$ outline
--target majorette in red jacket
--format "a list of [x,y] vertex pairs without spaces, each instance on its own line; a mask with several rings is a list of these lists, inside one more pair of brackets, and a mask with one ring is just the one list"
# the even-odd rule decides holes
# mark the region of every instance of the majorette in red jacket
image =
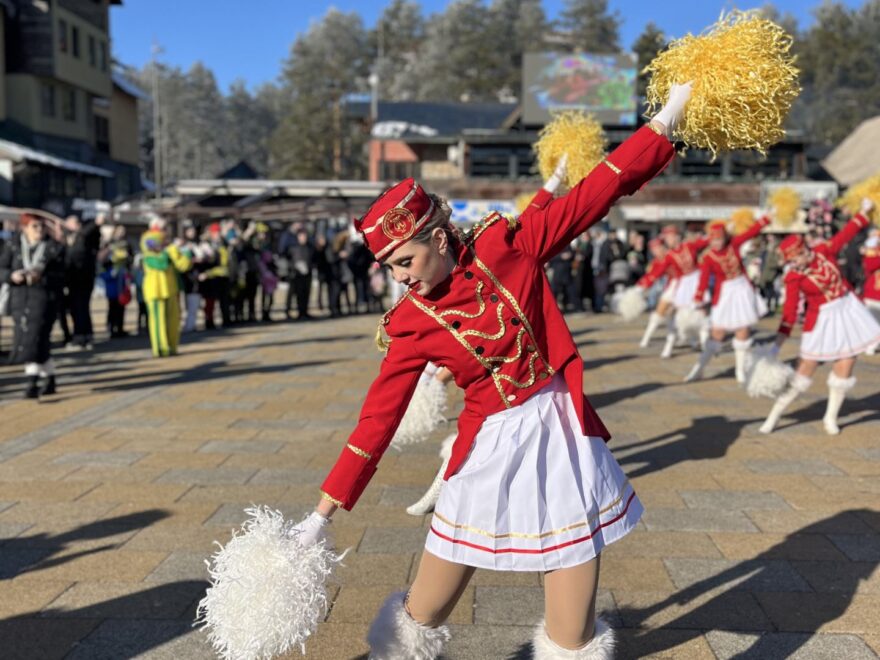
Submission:
[[709,285],[711,275],[715,275],[715,282],[712,300],[712,304],[717,304],[725,282],[744,274],[742,262],[739,252],[740,247],[752,238],[758,235],[764,227],[770,223],[770,218],[764,217],[755,222],[750,228],[742,233],[731,238],[725,247],[720,250],[710,249],[703,253],[700,263],[700,279],[694,299],[698,304],[702,304]]
[[583,363],[545,276],[544,265],[584,231],[605,216],[613,203],[620,197],[634,192],[664,169],[675,154],[671,142],[648,126],[639,129],[567,194],[516,219],[492,213],[475,226],[459,249],[458,262],[448,279],[423,297],[410,289],[384,317],[385,329],[391,341],[377,377],[369,389],[357,426],[320,489],[324,498],[346,509],[352,508],[375,472],[381,456],[387,448],[406,409],[427,361],[451,369],[458,387],[464,390],[465,407],[458,420],[458,432],[445,478],[453,476],[465,460],[481,424],[490,415],[522,403],[547,384],[555,373],[562,373],[573,397],[583,434],[609,439],[610,435],[583,393]]
[[676,279],[694,272],[698,267],[699,254],[708,246],[708,239],[700,238],[682,243],[674,250],[668,250],[663,258],[654,260],[646,273],[636,284],[647,289],[665,274],[671,279]]
[[825,303],[843,296],[852,291],[852,287],[843,276],[836,262],[836,258],[841,249],[857,235],[869,222],[865,216],[857,214],[836,234],[829,240],[812,247],[813,259],[804,269],[790,269],[784,277],[785,295],[781,321],[778,332],[786,335],[790,334],[797,320],[799,303],[801,294],[806,298],[806,304],[803,325],[803,331],[808,332],[814,328],[821,306]]
[[867,248],[863,256],[863,268],[865,276],[863,295],[865,299],[880,301],[880,247],[874,247],[872,248]]

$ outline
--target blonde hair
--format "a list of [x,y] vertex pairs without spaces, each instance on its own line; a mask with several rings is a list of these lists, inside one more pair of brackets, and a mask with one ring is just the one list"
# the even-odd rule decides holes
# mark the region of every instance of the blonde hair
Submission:
[[432,216],[411,240],[415,243],[424,244],[430,243],[434,229],[441,229],[445,231],[450,241],[461,241],[461,237],[459,231],[454,227],[450,223],[452,212],[451,208],[445,199],[433,194],[428,194],[434,203],[435,208]]

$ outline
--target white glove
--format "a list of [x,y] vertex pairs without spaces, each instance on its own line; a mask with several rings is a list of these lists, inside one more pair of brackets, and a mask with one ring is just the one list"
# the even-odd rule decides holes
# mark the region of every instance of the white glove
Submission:
[[692,92],[692,81],[684,84],[672,84],[667,102],[653,119],[663,124],[666,128],[666,136],[671,139],[674,130],[681,118],[686,104],[690,97]]
[[543,186],[545,190],[551,193],[554,193],[564,179],[567,171],[567,162],[568,156],[565,152],[560,159],[553,173]]
[[284,526],[282,534],[286,539],[295,539],[304,547],[309,547],[323,540],[327,539],[326,527],[330,524],[331,520],[316,512],[312,512],[299,523],[295,525],[288,523]]
[[860,210],[861,214],[866,215],[866,216],[873,210],[874,206],[874,202],[868,197],[864,197],[861,202]]

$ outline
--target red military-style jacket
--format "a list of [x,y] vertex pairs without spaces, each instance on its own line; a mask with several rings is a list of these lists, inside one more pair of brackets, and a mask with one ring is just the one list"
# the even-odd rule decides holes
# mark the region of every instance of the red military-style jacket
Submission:
[[701,238],[681,243],[675,250],[669,250],[663,258],[654,260],[645,275],[636,283],[647,289],[665,274],[671,279],[676,279],[694,272],[698,267],[699,254],[708,246],[708,239]]
[[715,283],[712,300],[712,304],[717,304],[725,281],[734,279],[744,274],[743,266],[739,250],[742,245],[759,234],[763,228],[770,223],[770,218],[764,217],[757,221],[747,230],[742,233],[731,238],[725,247],[720,250],[709,249],[703,253],[700,265],[700,279],[694,299],[698,304],[702,304],[710,282],[711,275],[715,275]]
[[803,331],[808,332],[814,328],[822,305],[843,296],[852,291],[852,287],[843,276],[836,262],[837,256],[841,249],[869,224],[869,220],[863,215],[857,214],[842,229],[829,240],[813,247],[813,259],[804,269],[790,269],[784,277],[785,295],[781,321],[778,332],[789,336],[797,320],[800,299],[802,294],[806,301],[803,325]]
[[865,278],[863,297],[867,299],[880,301],[880,247],[867,248],[863,256],[863,267]]
[[604,217],[619,196],[631,194],[664,169],[675,154],[671,142],[648,126],[639,129],[567,194],[540,208],[540,202],[517,219],[491,213],[458,245],[457,264],[447,279],[423,297],[410,289],[384,317],[385,329],[391,341],[377,377],[369,389],[357,426],[320,489],[324,498],[350,511],[372,477],[403,416],[426,362],[449,368],[464,394],[464,409],[458,419],[458,432],[445,478],[455,474],[466,459],[479,428],[488,416],[520,404],[546,385],[555,373],[562,373],[574,400],[582,433],[607,439],[611,436],[583,394],[583,363],[545,276],[544,265],[587,228]]

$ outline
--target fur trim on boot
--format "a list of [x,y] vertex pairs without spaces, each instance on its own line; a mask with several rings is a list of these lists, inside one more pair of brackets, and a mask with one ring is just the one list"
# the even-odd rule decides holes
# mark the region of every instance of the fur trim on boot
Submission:
[[613,660],[616,642],[614,632],[606,622],[597,616],[595,623],[593,638],[582,648],[569,650],[561,647],[551,640],[547,634],[544,620],[539,624],[535,631],[533,642],[534,660]]
[[417,623],[407,612],[404,605],[405,592],[399,592],[391,595],[382,606],[367,635],[367,640],[370,647],[369,660],[434,660],[441,654],[445,642],[450,639],[450,633],[446,625],[433,628]]

